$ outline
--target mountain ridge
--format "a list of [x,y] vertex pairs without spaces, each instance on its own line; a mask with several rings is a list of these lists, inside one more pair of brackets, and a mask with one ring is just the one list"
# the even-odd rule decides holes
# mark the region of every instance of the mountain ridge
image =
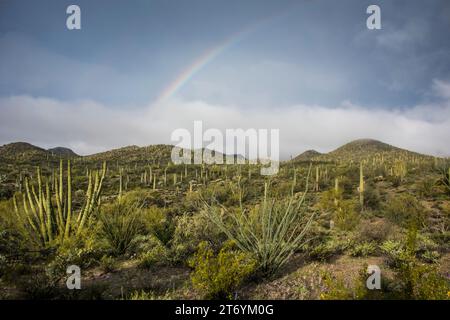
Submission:
[[[112,161],[120,159],[125,159],[133,161],[161,161],[166,162],[170,161],[173,145],[161,144],[150,145],[141,147],[136,145],[131,145],[83,156],[77,154],[69,148],[63,147],[59,147],[51,148],[47,150],[26,142],[14,142],[0,146],[0,159],[7,160],[20,160],[25,161],[53,157],[82,158],[87,160],[100,161]],[[432,156],[401,148],[373,139],[364,138],[351,141],[327,153],[321,153],[315,150],[307,150],[290,160],[294,162],[311,161],[332,161],[345,159],[358,160],[366,157],[370,154],[377,153],[389,154],[394,153],[403,153],[419,157],[432,157]]]

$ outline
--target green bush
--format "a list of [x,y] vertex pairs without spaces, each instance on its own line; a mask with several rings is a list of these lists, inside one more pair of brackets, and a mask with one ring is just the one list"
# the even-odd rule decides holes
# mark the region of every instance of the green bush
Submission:
[[338,235],[333,235],[335,236],[330,237],[323,242],[316,245],[309,245],[305,246],[305,248],[311,258],[316,259],[314,260],[324,261],[328,260],[334,256],[342,253],[348,249],[351,245],[351,239],[339,237]]
[[353,246],[348,250],[349,254],[350,255],[356,257],[364,257],[372,255],[376,252],[377,246],[372,242],[365,242],[361,243],[358,243]]
[[424,226],[426,214],[425,209],[415,197],[411,195],[407,194],[400,194],[402,195],[393,196],[389,198],[384,210],[385,215],[388,219],[397,224],[404,227],[408,227],[411,225],[415,226],[419,228]]
[[131,294],[129,298],[129,300],[170,300],[174,299],[173,294],[169,291],[162,295],[156,293],[151,291],[146,291],[140,290],[142,291],[136,291]]
[[170,240],[172,240],[175,229],[175,224],[172,217],[172,214],[166,209],[155,207],[154,206],[144,210],[142,215],[148,232],[156,236],[164,245],[168,244]]
[[329,273],[322,273],[322,280],[325,287],[323,291],[319,297],[322,300],[350,300],[354,299],[353,291],[352,288],[347,285],[342,279],[334,277]]
[[362,242],[372,242],[381,243],[389,238],[393,231],[393,226],[390,222],[383,219],[378,219],[380,220],[370,221],[366,220],[361,222],[356,231],[357,233],[357,239]]
[[380,248],[385,255],[387,259],[387,263],[392,267],[398,267],[401,263],[402,261],[406,260],[408,256],[403,244],[399,241],[387,240],[380,247]]
[[380,205],[381,198],[380,197],[380,193],[376,186],[372,184],[368,184],[365,186],[364,195],[364,208],[368,208],[374,210],[375,210],[379,209]]
[[382,248],[388,256],[390,265],[393,267],[396,274],[395,287],[394,291],[397,297],[401,299],[422,299],[426,300],[437,299],[448,299],[448,293],[450,289],[450,284],[449,280],[440,275],[437,270],[436,266],[423,264],[418,261],[416,257],[417,245],[417,232],[414,228],[410,228],[404,242],[384,242]]
[[436,186],[436,180],[432,178],[425,178],[419,182],[418,185],[418,191],[421,197],[427,198],[432,197],[435,193],[434,187]]
[[354,229],[359,223],[360,219],[360,215],[355,209],[355,203],[351,200],[342,200],[337,206],[334,212],[334,219],[336,227],[342,230],[349,231]]
[[138,258],[139,262],[139,267],[143,268],[148,269],[156,265],[160,265],[166,263],[168,258],[168,249],[156,238],[154,238],[146,244],[147,250],[141,253]]
[[212,298],[231,299],[235,290],[239,287],[246,278],[254,272],[256,264],[255,260],[245,253],[236,250],[233,242],[227,241],[216,256],[213,250],[208,246],[207,242],[200,242],[197,253],[190,259],[189,264],[194,270],[191,275],[191,280],[194,287],[196,289],[204,295],[204,298]]
[[174,231],[173,238],[170,244],[171,251],[169,259],[174,263],[184,262],[191,255],[195,252],[200,242],[206,241],[212,245],[214,249],[218,249],[225,238],[218,227],[213,223],[205,212],[203,211],[193,215],[184,214],[176,218],[175,222],[176,226]]
[[103,270],[103,271],[108,273],[113,271],[116,270],[117,266],[117,262],[116,262],[115,258],[110,256],[105,255],[101,258],[100,263],[100,265]]

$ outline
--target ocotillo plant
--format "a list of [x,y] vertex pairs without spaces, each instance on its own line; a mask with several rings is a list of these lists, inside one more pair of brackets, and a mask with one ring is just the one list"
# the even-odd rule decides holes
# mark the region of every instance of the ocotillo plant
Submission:
[[34,184],[30,186],[29,179],[25,177],[25,192],[22,196],[23,205],[19,208],[16,196],[13,199],[15,211],[19,221],[23,223],[30,236],[38,242],[38,244],[44,247],[48,247],[53,244],[61,245],[72,236],[76,236],[80,234],[87,222],[89,218],[99,204],[102,185],[106,172],[106,163],[104,163],[101,172],[97,171],[89,173],[88,185],[84,204],[80,210],[75,216],[72,210],[72,195],[71,168],[70,161],[68,159],[66,191],[64,190],[63,179],[63,163],[61,159],[60,164],[59,177],[55,179],[55,190],[53,196],[50,191],[48,178],[43,187],[43,181],[40,168],[37,168],[37,193]]

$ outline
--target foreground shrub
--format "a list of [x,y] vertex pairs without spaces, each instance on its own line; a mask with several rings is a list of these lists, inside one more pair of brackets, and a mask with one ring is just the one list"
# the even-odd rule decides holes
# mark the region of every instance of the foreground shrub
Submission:
[[394,291],[397,297],[401,299],[418,299],[423,300],[436,299],[447,299],[450,288],[450,281],[439,274],[436,266],[421,263],[416,257],[417,247],[417,230],[412,227],[408,230],[408,234],[404,242],[398,242],[388,241],[383,244],[382,248],[388,256],[390,264],[396,273]]
[[359,243],[354,245],[354,246],[349,249],[349,254],[350,256],[359,257],[364,257],[369,256],[375,253],[377,248],[376,244],[372,242],[362,242],[364,243]]
[[117,262],[116,262],[115,258],[110,256],[104,255],[101,259],[100,261],[100,265],[104,272],[108,273],[113,271],[116,270],[117,266]]
[[167,291],[165,294],[161,295],[151,291],[146,291],[142,290],[140,291],[136,291],[131,294],[129,298],[129,300],[170,300],[174,299],[173,295],[171,292]]
[[184,262],[190,256],[195,252],[200,242],[206,241],[215,249],[219,249],[222,242],[226,239],[217,226],[213,223],[205,212],[205,210],[193,215],[185,214],[176,218],[176,226],[174,232],[172,241],[170,243],[171,247],[171,251],[169,259],[174,263]]
[[383,219],[378,219],[380,220],[370,221],[366,220],[361,222],[357,229],[357,239],[362,242],[374,242],[381,243],[388,239],[393,232],[393,227],[392,223]]
[[316,245],[309,246],[309,245],[305,246],[306,250],[311,258],[317,260],[322,261],[326,261],[337,255],[342,253],[348,249],[351,245],[351,239],[340,237],[337,234],[333,237],[329,237],[320,243]]
[[233,242],[227,241],[216,256],[213,250],[209,247],[207,242],[200,242],[197,253],[190,259],[189,264],[194,270],[191,276],[192,283],[195,289],[204,294],[204,298],[210,298],[231,299],[234,292],[248,276],[254,272],[256,264],[255,260],[245,253],[236,250]]
[[154,237],[149,239],[149,241],[145,244],[146,250],[142,252],[139,256],[139,267],[144,268],[150,268],[156,265],[160,265],[166,263],[168,259],[168,252],[167,248],[163,245],[159,239]]
[[143,211],[143,219],[145,224],[148,231],[155,236],[166,246],[172,238],[175,230],[175,224],[173,220],[172,216],[168,210],[166,209],[155,207],[151,207]]

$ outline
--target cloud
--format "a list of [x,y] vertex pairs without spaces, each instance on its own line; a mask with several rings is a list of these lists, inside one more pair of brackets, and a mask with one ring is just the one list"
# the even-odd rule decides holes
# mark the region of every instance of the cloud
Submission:
[[434,79],[432,88],[435,94],[439,97],[446,99],[450,99],[450,83],[436,79]]
[[159,105],[152,105],[137,109],[121,108],[110,108],[105,105],[91,101],[80,101],[64,102],[56,99],[26,96],[16,96],[0,99],[0,144],[16,141],[26,141],[43,147],[66,146],[81,154],[88,154],[133,144],[142,146],[159,143],[171,143],[170,138],[172,131],[179,128],[186,128],[192,132],[194,120],[203,120],[204,130],[208,128],[216,128],[224,131],[228,128],[280,129],[280,152],[283,160],[309,149],[327,152],[349,141],[360,138],[374,138],[404,148],[433,155],[446,156],[450,155],[450,146],[447,141],[450,134],[450,84],[436,79],[433,83],[433,89],[443,100],[434,104],[420,105],[405,109],[370,109],[347,102],[333,108],[316,105],[295,105],[288,108],[248,108],[244,109],[230,106],[210,104],[200,101],[171,100]]

